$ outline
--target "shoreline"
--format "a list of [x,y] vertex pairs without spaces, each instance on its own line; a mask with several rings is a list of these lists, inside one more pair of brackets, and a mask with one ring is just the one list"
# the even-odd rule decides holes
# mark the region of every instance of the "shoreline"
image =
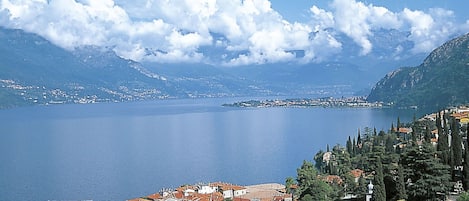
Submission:
[[338,98],[328,97],[311,99],[309,98],[302,98],[286,99],[278,100],[280,99],[272,100],[253,100],[243,101],[232,103],[226,103],[221,106],[228,107],[253,108],[285,107],[299,108],[316,107],[328,107],[332,108],[336,107],[355,108],[389,108],[393,105],[381,102],[368,102],[365,97],[359,96],[361,97],[346,97]]

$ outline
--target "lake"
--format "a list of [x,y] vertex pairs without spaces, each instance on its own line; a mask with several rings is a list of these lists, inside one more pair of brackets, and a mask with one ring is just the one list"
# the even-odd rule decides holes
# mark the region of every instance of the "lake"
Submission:
[[356,136],[357,130],[366,127],[375,127],[379,130],[387,130],[399,115],[403,123],[412,119],[413,111],[361,108],[224,108],[220,104],[238,101],[231,99],[192,99],[188,100],[168,100],[126,103],[110,103],[83,105],[62,105],[19,108],[0,111],[0,200],[124,200],[156,193],[159,189],[200,182],[224,181],[241,185],[271,182],[284,183],[286,177],[296,175],[296,170],[304,160],[310,160],[319,149],[326,150],[326,144],[334,145],[338,143],[344,145],[349,135]]

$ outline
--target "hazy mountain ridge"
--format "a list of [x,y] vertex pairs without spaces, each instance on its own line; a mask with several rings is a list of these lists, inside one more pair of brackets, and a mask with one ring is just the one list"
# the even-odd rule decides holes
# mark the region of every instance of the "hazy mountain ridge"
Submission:
[[[300,64],[296,63],[280,63],[234,67],[217,66],[206,64],[181,63],[177,64],[140,63],[120,58],[108,47],[85,46],[69,51],[56,46],[40,36],[19,30],[0,28],[0,49],[1,53],[0,68],[0,108],[32,104],[71,103],[114,102],[155,99],[213,97],[256,96],[279,96],[302,97],[333,96],[349,96],[360,90],[368,91],[381,73],[397,62],[411,63],[412,57],[408,56],[397,61],[392,48],[402,42],[403,38],[393,36],[406,34],[402,32],[381,32],[375,37],[390,39],[385,41],[367,56],[353,56],[352,52],[359,50],[357,45],[344,47],[343,52],[336,59],[319,63]],[[219,51],[215,49],[206,49],[204,54]],[[376,55],[386,55],[387,50],[390,56],[382,58]]]
[[14,97],[13,100],[2,101],[1,106],[5,107],[17,105],[79,102],[116,101],[151,98],[157,98],[161,96],[167,96],[165,84],[163,80],[148,78],[129,66],[138,64],[131,61],[121,59],[111,52],[103,52],[89,48],[87,53],[82,50],[70,52],[53,45],[46,40],[34,34],[26,33],[20,30],[0,29],[1,46],[0,77],[2,84],[0,90],[4,97]]
[[399,106],[412,106],[442,108],[449,105],[460,104],[469,102],[469,85],[466,84],[469,80],[469,33],[447,42],[430,53],[420,66],[401,68],[389,73],[375,85],[368,98],[369,101],[377,101],[392,102]]

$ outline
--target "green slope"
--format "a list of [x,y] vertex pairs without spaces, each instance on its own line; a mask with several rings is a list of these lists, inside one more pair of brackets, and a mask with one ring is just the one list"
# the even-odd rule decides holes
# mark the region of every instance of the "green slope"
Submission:
[[466,34],[445,43],[436,49],[426,58],[422,64],[416,67],[411,67],[401,68],[388,74],[375,85],[368,97],[368,101],[376,101],[391,102],[398,106],[418,106],[422,108],[441,108],[452,105],[469,103],[469,34]]

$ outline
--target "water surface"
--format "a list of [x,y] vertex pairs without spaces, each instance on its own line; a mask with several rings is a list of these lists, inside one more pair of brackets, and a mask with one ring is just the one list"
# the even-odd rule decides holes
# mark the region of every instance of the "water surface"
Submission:
[[303,160],[310,160],[319,149],[325,149],[326,145],[344,144],[349,135],[356,136],[358,128],[375,127],[386,131],[399,115],[403,122],[412,119],[413,112],[364,108],[360,109],[346,108],[276,108],[246,109],[221,107],[221,103],[232,102],[236,100],[210,99],[170,100],[132,103],[81,105],[68,105],[20,108],[0,111],[0,200],[123,200],[154,193],[165,187],[176,187],[182,184],[216,181],[224,181],[242,185],[270,182],[283,183],[286,177],[295,175]]

